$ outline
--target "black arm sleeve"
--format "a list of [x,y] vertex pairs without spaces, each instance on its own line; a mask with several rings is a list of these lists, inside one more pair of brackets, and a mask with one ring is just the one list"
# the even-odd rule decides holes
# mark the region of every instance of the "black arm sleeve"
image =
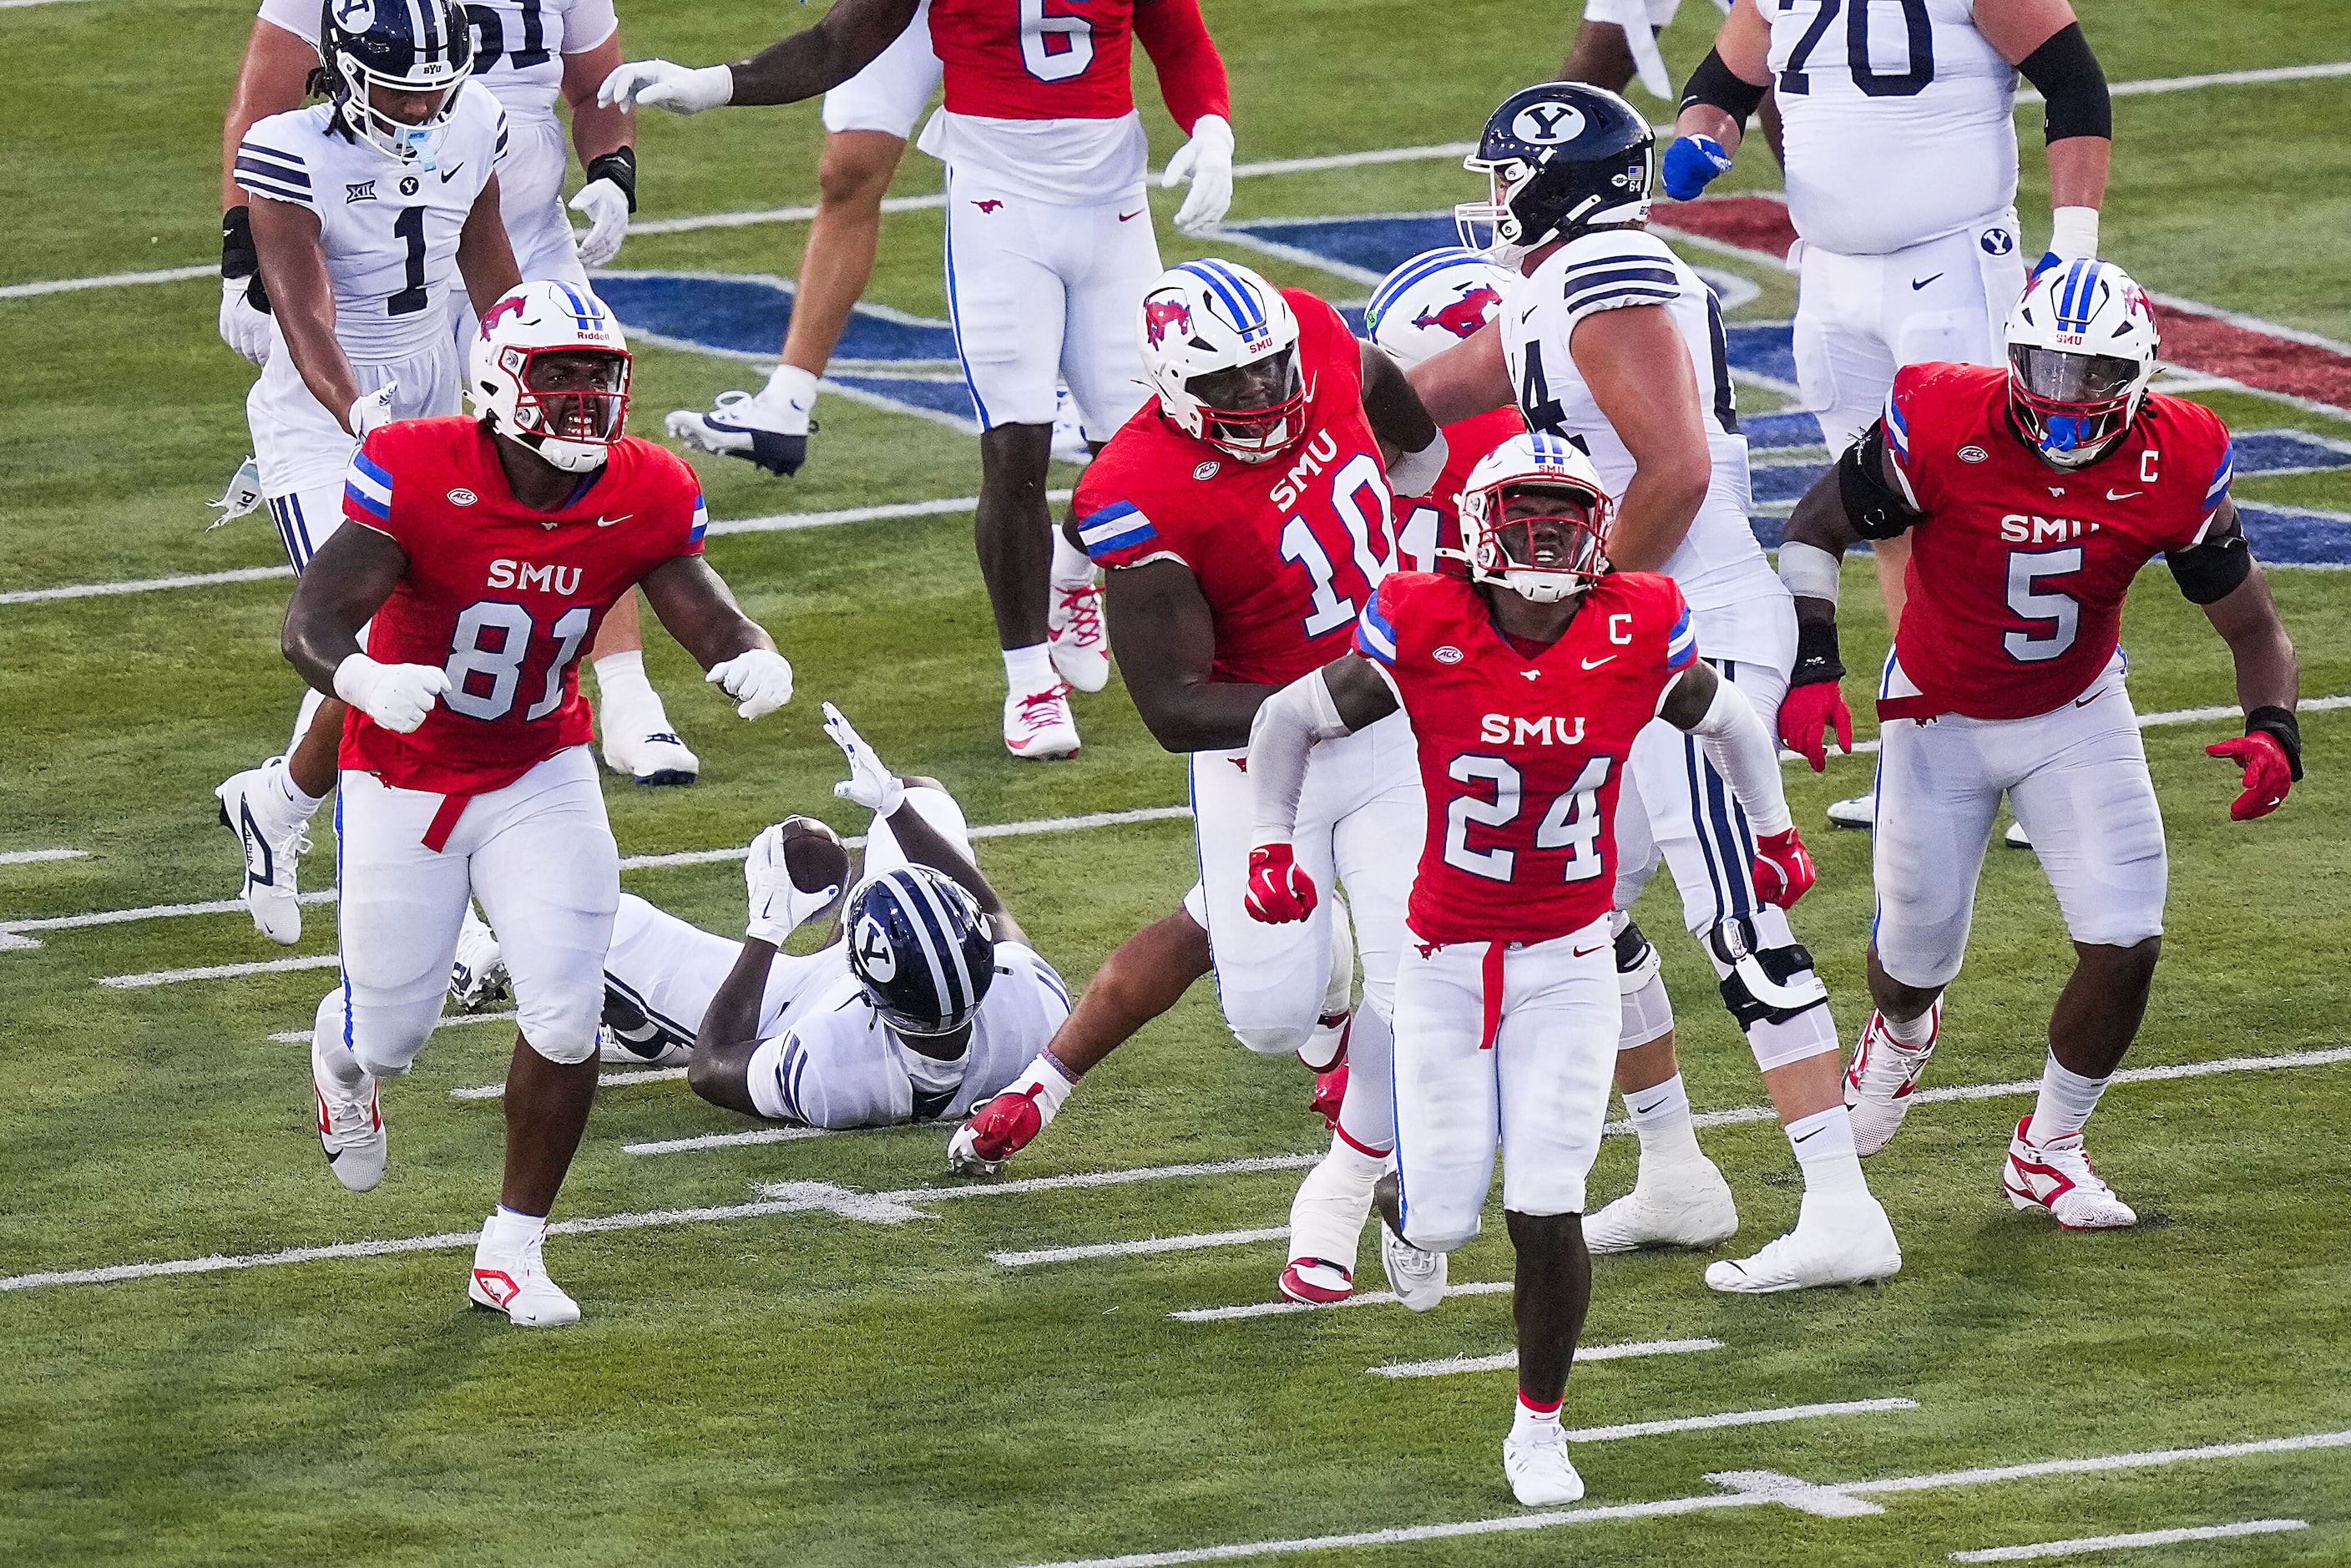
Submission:
[[2240,525],[2233,522],[2229,530],[2187,550],[2167,552],[2165,559],[2185,598],[2194,604],[2208,605],[2228,595],[2249,578],[2252,564],[2249,545]]
[[1886,485],[1882,477],[1885,437],[1882,420],[1874,422],[1839,460],[1836,468],[1840,500],[1848,522],[1859,537],[1872,540],[1896,538],[1907,530],[1918,517],[1902,495]]
[[1735,75],[1721,59],[1718,52],[1711,49],[1687,82],[1679,107],[1684,110],[1699,102],[1721,109],[1742,127],[1759,106],[1769,88],[1748,83]]
[[2018,69],[2045,99],[2044,139],[2047,143],[2084,135],[2112,140],[2111,102],[2105,78],[2077,21],[2055,33],[2019,64]]

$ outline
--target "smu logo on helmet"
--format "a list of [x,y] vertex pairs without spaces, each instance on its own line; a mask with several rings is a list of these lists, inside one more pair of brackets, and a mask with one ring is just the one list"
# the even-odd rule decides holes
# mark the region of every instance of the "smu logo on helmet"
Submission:
[[1421,329],[1440,328],[1465,340],[1484,326],[1489,314],[1500,302],[1499,291],[1487,283],[1458,285],[1459,296],[1438,309],[1425,308],[1413,319],[1413,325]]
[[1169,298],[1146,298],[1144,304],[1144,327],[1149,344],[1155,349],[1161,348],[1171,329],[1179,339],[1189,338],[1192,332],[1191,316],[1187,303],[1178,295]]
[[481,318],[480,329],[485,340],[489,337],[496,323],[509,316],[520,318],[528,308],[521,295],[517,293],[502,298]]
[[1522,109],[1511,120],[1511,134],[1519,140],[1537,146],[1552,146],[1573,141],[1585,130],[1586,120],[1581,111],[1569,105],[1553,103],[1536,103]]
[[896,970],[895,953],[888,934],[881,920],[869,913],[858,925],[855,939],[856,950],[863,972],[875,982],[885,984],[894,977]]

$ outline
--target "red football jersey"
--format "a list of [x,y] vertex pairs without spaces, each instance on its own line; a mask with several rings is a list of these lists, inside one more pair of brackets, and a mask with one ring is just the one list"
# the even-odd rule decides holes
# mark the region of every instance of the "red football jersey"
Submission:
[[946,109],[956,114],[1004,120],[1119,119],[1134,111],[1130,68],[1132,39],[1139,36],[1153,58],[1170,114],[1186,133],[1203,112],[1230,118],[1226,74],[1200,13],[1198,0],[933,0],[929,18],[933,47],[942,65]]
[[394,788],[477,795],[510,784],[544,758],[591,738],[590,706],[579,690],[577,664],[611,605],[668,559],[700,554],[706,520],[698,481],[689,466],[662,447],[631,435],[613,442],[609,460],[559,511],[538,512],[513,499],[489,432],[472,418],[445,417],[395,423],[374,431],[351,462],[343,505],[347,519],[391,537],[408,556],[407,572],[371,622],[366,650],[374,660],[444,667],[452,685],[415,732],[403,736],[381,727],[355,707],[348,717],[340,749],[341,766],[374,773]]
[[1437,484],[1426,497],[1396,498],[1398,570],[1460,573],[1467,570],[1460,560],[1437,553],[1462,551],[1458,501],[1476,464],[1500,444],[1528,430],[1524,416],[1514,403],[1447,425],[1447,460]]
[[2096,463],[2065,473],[2049,467],[2012,432],[2008,420],[2008,371],[2002,367],[1926,362],[1898,371],[1883,415],[1887,448],[1922,519],[1911,526],[1907,606],[1896,637],[1899,663],[1932,710],[1994,720],[2033,716],[2061,707],[2088,689],[2116,651],[2123,604],[2133,578],[2156,555],[2200,544],[2228,491],[2232,468],[2229,433],[2219,416],[2193,402],[2151,393],[2124,440]]
[[1435,944],[1551,941],[1581,929],[1611,912],[1615,879],[1614,812],[1633,739],[1655,716],[1670,681],[1697,657],[1690,613],[1672,579],[1655,573],[1612,573],[1594,584],[1562,637],[1531,659],[1495,630],[1484,595],[1464,577],[1401,572],[1385,579],[1360,623],[1355,648],[1388,674],[1416,734],[1429,820],[1406,917],[1418,939]]
[[1173,559],[1192,571],[1213,613],[1216,651],[1213,680],[1283,685],[1342,654],[1374,588],[1395,561],[1392,501],[1376,441],[1362,407],[1360,345],[1334,308],[1307,291],[1288,288],[1282,292],[1300,322],[1300,367],[1310,394],[1308,432],[1289,452],[1261,464],[1242,461],[1180,431],[1151,399],[1114,434],[1080,479],[1073,506],[1084,547],[1096,561],[1113,570]]

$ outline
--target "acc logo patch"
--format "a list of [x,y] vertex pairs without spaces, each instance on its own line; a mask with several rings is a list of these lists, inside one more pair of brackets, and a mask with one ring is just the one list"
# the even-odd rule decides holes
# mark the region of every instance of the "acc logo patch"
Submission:
[[475,493],[466,488],[459,487],[449,490],[446,494],[446,498],[451,504],[461,507],[469,507],[476,504],[478,497]]
[[1221,465],[1218,460],[1206,460],[1196,465],[1191,475],[1196,481],[1204,481],[1213,478],[1220,472]]
[[1988,460],[1988,454],[1983,447],[1970,444],[1959,449],[1955,455],[1960,461],[1971,464],[1980,464]]
[[1460,649],[1450,644],[1444,644],[1435,649],[1431,655],[1437,662],[1448,665],[1458,664],[1466,657]]
[[883,925],[875,915],[868,915],[860,921],[855,936],[855,946],[860,967],[866,977],[876,982],[886,983],[894,977],[895,967],[893,949]]
[[2015,237],[2004,228],[1993,228],[1983,232],[1980,239],[1980,246],[1986,254],[1993,256],[2006,256],[2015,249]]
[[1584,115],[1572,107],[1561,104],[1533,104],[1520,111],[1511,121],[1511,134],[1520,140],[1540,146],[1552,146],[1571,141],[1582,134],[1586,125]]
[[405,196],[414,196],[420,188],[417,178],[412,175],[402,177],[399,183],[400,193]]

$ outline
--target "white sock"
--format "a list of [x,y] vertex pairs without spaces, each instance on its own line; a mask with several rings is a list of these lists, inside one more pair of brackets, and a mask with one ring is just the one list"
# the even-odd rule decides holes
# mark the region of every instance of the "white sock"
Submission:
[[1048,691],[1061,684],[1051,664],[1048,643],[1040,643],[1027,647],[1003,650],[1003,657],[1008,688],[1016,695],[1026,696]]
[[2047,1057],[2030,1130],[2032,1141],[2042,1145],[2080,1132],[2112,1079],[2085,1077],[2063,1067],[2052,1054]]
[[1937,1023],[1936,1009],[1931,1004],[1928,1009],[1908,1021],[1898,1021],[1880,1011],[1880,1015],[1888,1035],[1898,1044],[1912,1050],[1921,1049],[1933,1042]]
[[313,1060],[320,1073],[348,1090],[356,1090],[367,1077],[352,1051],[342,1042],[345,1021],[342,993],[340,988],[324,997],[316,1012]]
[[651,685],[644,671],[642,649],[613,653],[592,662],[608,732],[616,725],[641,734],[666,731],[670,728],[662,699]]
[[1784,1129],[1805,1179],[1807,1195],[1841,1196],[1850,1192],[1866,1196],[1867,1189],[1855,1150],[1849,1114],[1842,1103],[1787,1124]]
[[785,362],[778,366],[766,386],[753,400],[784,434],[806,434],[817,389],[817,374]]
[[263,766],[273,804],[281,806],[291,821],[308,821],[323,804],[325,797],[308,795],[292,779],[287,759],[282,757],[272,758]]
[[495,1253],[511,1252],[519,1249],[541,1230],[547,1223],[546,1217],[521,1215],[500,1203],[486,1220],[478,1244],[483,1249]]
[[1090,586],[1095,581],[1095,569],[1090,556],[1071,543],[1062,530],[1057,526],[1051,531],[1053,549],[1050,580],[1056,590]]
[[1694,1133],[1691,1109],[1682,1077],[1678,1072],[1662,1083],[1624,1094],[1625,1102],[1640,1146],[1642,1166],[1668,1165],[1703,1158]]
[[1558,1427],[1564,1400],[1552,1405],[1546,1409],[1531,1406],[1522,1390],[1514,1400],[1514,1432]]

